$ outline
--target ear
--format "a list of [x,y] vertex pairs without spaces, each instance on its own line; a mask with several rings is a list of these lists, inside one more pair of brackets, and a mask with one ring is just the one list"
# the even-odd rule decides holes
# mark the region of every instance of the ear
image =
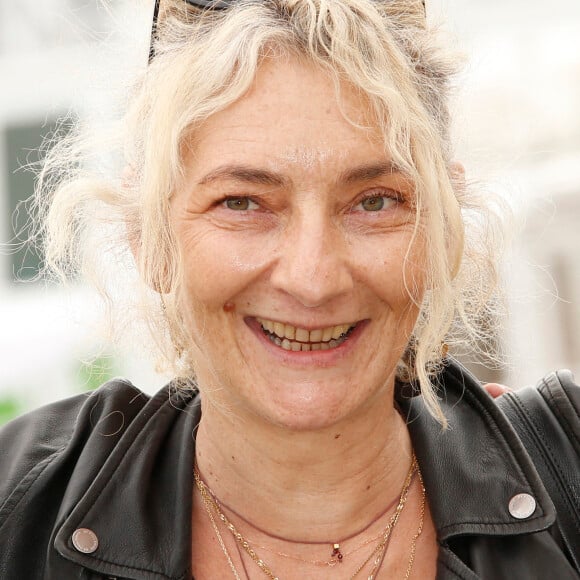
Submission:
[[466,173],[464,165],[458,161],[452,161],[449,165],[449,173],[452,181],[459,191],[463,191],[465,189],[466,181]]

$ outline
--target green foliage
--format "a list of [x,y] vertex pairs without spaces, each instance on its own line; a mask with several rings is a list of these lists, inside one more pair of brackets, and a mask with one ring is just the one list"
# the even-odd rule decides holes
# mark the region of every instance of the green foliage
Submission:
[[14,397],[10,396],[0,399],[0,425],[4,424],[11,420],[24,411],[24,407],[23,403]]
[[[117,359],[111,356],[101,356],[83,363],[76,369],[76,377],[70,382],[73,389],[72,395],[75,391],[90,391],[95,389],[105,382],[119,375],[119,363]],[[22,386],[20,389],[12,389],[5,394],[0,395],[0,425],[4,424],[18,416],[30,410],[34,404],[34,400],[29,400],[30,397],[20,397],[12,393],[17,393],[30,392]]]
[[82,364],[78,372],[79,382],[81,389],[88,391],[96,389],[105,382],[113,378],[119,374],[116,360],[110,356],[101,356]]

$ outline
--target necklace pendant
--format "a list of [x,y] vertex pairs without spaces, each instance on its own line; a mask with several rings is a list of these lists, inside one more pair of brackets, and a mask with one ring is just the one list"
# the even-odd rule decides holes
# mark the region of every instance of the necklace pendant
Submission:
[[334,545],[333,543],[333,550],[331,556],[331,557],[334,561],[335,557],[338,561],[338,562],[342,563],[343,559],[343,555],[340,549],[340,545],[339,543],[335,543]]

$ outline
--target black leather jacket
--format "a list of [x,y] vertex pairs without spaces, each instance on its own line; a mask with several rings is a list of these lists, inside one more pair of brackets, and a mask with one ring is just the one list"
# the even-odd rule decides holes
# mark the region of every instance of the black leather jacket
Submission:
[[[127,382],[115,380],[92,393],[55,403],[15,420],[0,430],[0,580],[138,579],[143,580],[190,580],[192,476],[196,426],[200,418],[198,395],[179,393],[170,385],[151,398]],[[399,397],[400,408],[409,418],[409,427],[423,475],[440,545],[437,572],[437,580],[555,580],[578,579],[558,543],[554,509],[529,459],[501,412],[477,383],[452,363],[444,372],[443,407],[451,426],[444,432],[425,411],[420,397]],[[533,496],[537,507],[530,517],[518,520],[509,513],[510,498],[523,493]],[[76,549],[72,539],[78,529],[90,530],[81,535]]]

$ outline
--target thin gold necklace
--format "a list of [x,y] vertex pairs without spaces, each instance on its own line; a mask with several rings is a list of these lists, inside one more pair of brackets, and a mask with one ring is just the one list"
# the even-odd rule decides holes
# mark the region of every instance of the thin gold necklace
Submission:
[[[258,549],[267,551],[285,558],[321,567],[333,567],[338,564],[343,562],[345,558],[357,552],[373,542],[378,542],[379,538],[383,536],[384,530],[382,530],[374,537],[366,540],[358,546],[347,552],[343,552],[341,547],[343,543],[360,535],[366,531],[374,524],[381,519],[397,505],[399,498],[397,498],[386,507],[384,511],[362,528],[338,542],[331,544],[332,548],[332,552],[329,560],[309,560],[274,550],[271,549],[266,546],[258,546]],[[303,542],[287,539],[268,532],[260,528],[233,509],[217,499],[214,494],[212,494],[223,512],[229,511],[246,524],[266,536],[293,544],[328,545],[330,542]],[[255,545],[259,542],[246,538],[251,545]],[[200,473],[200,479],[204,480]]]
[[419,472],[419,468],[414,454],[413,453],[411,465],[401,492],[399,502],[395,511],[384,531],[383,537],[375,549],[370,555],[357,569],[351,577],[351,580],[357,576],[374,557],[373,566],[367,580],[374,580],[381,566],[385,556],[392,533],[399,519],[407,500],[410,487],[415,473]]
[[211,506],[204,495],[205,494],[201,494],[203,503],[209,517],[210,521],[219,543],[222,550],[228,562],[229,567],[232,572],[235,579],[237,580],[241,580],[241,579],[236,569],[232,559],[226,547],[212,512]]
[[[412,572],[416,550],[416,543],[423,530],[424,524],[424,519],[426,503],[426,492],[420,469],[417,467],[417,472],[421,488],[421,500],[419,524],[417,531],[411,540],[410,554],[405,575],[403,580],[409,580]],[[367,580],[374,580],[380,569],[384,560],[388,545],[388,541],[387,543],[375,560],[373,568]]]
[[[230,532],[236,541],[244,550],[265,575],[272,580],[279,580],[266,563],[258,555],[251,545],[230,521],[224,513],[218,500],[211,490],[203,481],[195,465],[194,474],[195,482],[201,496],[221,548],[228,562],[230,568],[236,580],[241,580],[221,535],[212,512],[215,511],[218,517]],[[412,569],[417,539],[422,531],[424,514],[425,492],[422,479],[414,453],[413,455],[410,468],[408,472],[400,495],[398,504],[393,515],[382,533],[380,542],[371,553],[349,578],[354,579],[369,563],[374,558],[373,567],[367,580],[374,580],[384,558],[392,532],[398,521],[406,503],[409,491],[414,474],[418,471],[423,493],[421,513],[421,519],[419,530],[412,540],[412,549],[406,577],[408,579]],[[340,544],[333,544],[333,556],[336,552],[340,553]]]
[[[378,542],[381,537],[383,536],[384,530],[381,530],[378,534],[371,538],[366,540],[356,547],[346,552],[337,552],[337,557],[334,557],[335,550],[339,550],[341,544],[334,544],[331,559],[325,560],[311,560],[274,550],[263,545],[259,546],[259,550],[263,550],[284,558],[320,567],[329,567],[331,568],[342,562],[343,560],[361,550],[374,542]],[[249,539],[249,544],[254,544],[257,543]],[[340,554],[342,558],[338,557]]]
[[426,491],[420,469],[417,470],[421,489],[421,495],[420,518],[419,525],[417,531],[413,537],[411,543],[410,556],[406,573],[404,580],[409,580],[413,567],[416,551],[416,547],[417,541],[423,530],[426,505]]

